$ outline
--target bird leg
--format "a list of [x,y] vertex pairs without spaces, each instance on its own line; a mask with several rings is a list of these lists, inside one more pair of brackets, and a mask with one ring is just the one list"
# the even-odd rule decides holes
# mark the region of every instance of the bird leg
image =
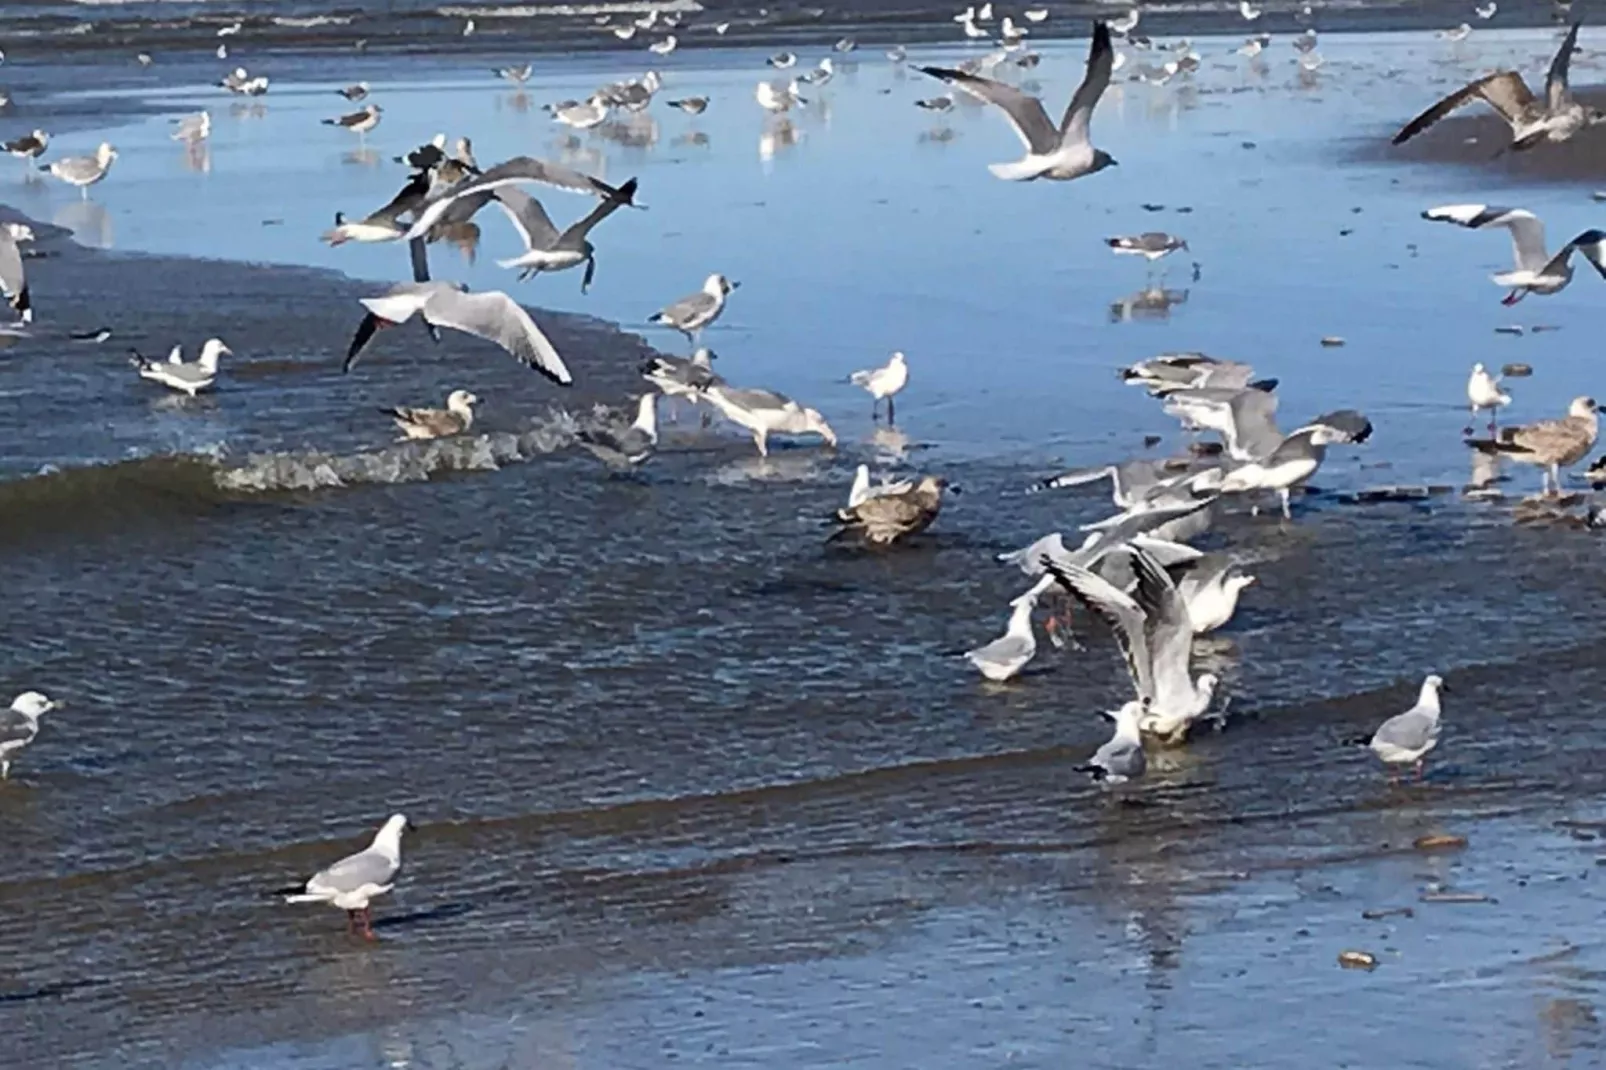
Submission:
[[754,432],[754,440],[761,457],[767,457],[767,436],[764,431],[760,430]]
[[358,910],[348,910],[348,935],[355,935],[357,932],[357,922],[359,915]]
[[366,940],[373,941],[378,939],[372,928],[371,919],[371,907],[364,907],[360,912],[360,917],[363,924],[362,934]]
[[10,762],[7,760],[0,760],[0,780],[8,779]]
[[1291,489],[1285,487],[1278,490],[1281,502],[1283,518],[1291,520]]
[[1415,764],[1415,771],[1416,779],[1418,782],[1423,781],[1425,760],[1419,758]]
[[890,426],[895,422],[894,407],[894,400],[892,396],[888,396],[887,401],[887,407],[888,425]]

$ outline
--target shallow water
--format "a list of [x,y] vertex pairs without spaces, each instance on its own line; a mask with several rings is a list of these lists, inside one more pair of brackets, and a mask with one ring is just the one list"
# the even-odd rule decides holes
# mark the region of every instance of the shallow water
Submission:
[[[825,411],[844,439],[835,455],[804,443],[759,463],[746,440],[686,418],[639,481],[615,480],[570,451],[559,406],[623,399],[642,349],[601,325],[555,324],[581,385],[566,395],[482,345],[398,330],[346,378],[337,371],[364,286],[326,273],[66,255],[30,263],[43,330],[0,356],[8,528],[0,545],[11,678],[68,698],[0,794],[0,908],[29,920],[0,935],[0,1061],[19,1065],[382,1066],[932,1065],[1239,1065],[1584,1066],[1599,1060],[1595,848],[1554,822],[1592,816],[1599,791],[1599,546],[1587,533],[1513,528],[1508,510],[1456,500],[1359,508],[1313,496],[1293,524],[1235,516],[1212,538],[1254,560],[1260,580],[1211,658],[1232,697],[1230,729],[1165,758],[1133,799],[1108,799],[1070,771],[1104,733],[1090,713],[1122,697],[1119,657],[1101,633],[1010,687],[984,687],[947,656],[991,635],[1021,584],[989,555],[1105,513],[1098,496],[1020,493],[1055,464],[1115,460],[1174,427],[1113,368],[1162,350],[1201,349],[1280,377],[1283,419],[1355,405],[1378,426],[1367,448],[1334,451],[1319,481],[1326,490],[1464,478],[1462,386],[1469,363],[1532,362],[1511,416],[1549,415],[1590,385],[1593,278],[1506,311],[1485,275],[1509,256],[1504,239],[1421,222],[1423,206],[1494,197],[1465,173],[1343,161],[1456,79],[1506,57],[1537,70],[1549,36],[1491,34],[1460,50],[1417,36],[1324,39],[1327,66],[1303,86],[1283,44],[1263,77],[1211,40],[1194,87],[1124,85],[1101,106],[1093,129],[1121,168],[1069,186],[1006,186],[984,170],[1017,150],[999,117],[963,107],[941,128],[910,103],[941,87],[867,55],[794,120],[800,138],[763,158],[759,53],[677,54],[663,65],[667,95],[710,92],[716,104],[698,121],[655,108],[656,142],[636,149],[586,137],[573,157],[614,180],[637,174],[648,211],[618,214],[597,231],[601,267],[589,297],[573,272],[520,285],[492,262],[516,250],[492,213],[476,264],[436,246],[435,273],[645,332],[645,315],[718,269],[744,282],[709,339],[729,380],[781,389]],[[174,109],[215,108],[208,170],[192,170],[159,117],[74,133],[63,152],[112,138],[124,155],[86,208],[72,191],[17,182],[11,203],[111,249],[402,276],[402,249],[319,246],[331,213],[377,207],[404,177],[388,158],[442,130],[473,135],[480,159],[562,151],[539,107],[636,69],[631,56],[549,62],[523,104],[473,68],[418,66],[407,85],[382,84],[380,64],[274,73],[261,113],[234,114],[195,78],[161,93]],[[283,908],[266,895],[331,859],[395,809],[420,826],[374,949],[346,944],[333,911]],[[962,486],[925,542],[871,557],[823,547],[823,525],[859,459],[948,475]],[[1428,784],[1390,790],[1350,739],[1402,706],[1428,667],[1458,686]],[[122,347],[194,346],[215,332],[237,352],[212,398],[179,406],[131,376]],[[1159,226],[1191,241],[1163,284],[1189,295],[1164,321],[1121,322],[1110,306],[1145,286],[1145,266],[1109,255],[1102,238]],[[461,385],[487,399],[483,436],[443,447],[394,447],[376,405],[425,402]],[[908,351],[899,436],[876,430],[848,372]],[[364,76],[388,112],[359,163],[353,136],[315,123],[344,105],[329,89]],[[1590,222],[1586,190],[1501,187],[1567,233]],[[1496,896],[1497,904],[1417,904],[1415,919],[1363,924],[1360,910],[1409,903],[1432,881]],[[1036,78],[1057,102],[1080,74],[1081,44],[1050,48]],[[1446,829],[1472,836],[1464,854],[1422,858],[1410,841]],[[1385,960],[1372,975],[1338,970],[1336,953],[1360,945]],[[1418,1031],[1423,986],[1458,1041]],[[60,336],[105,318],[118,336],[99,348]],[[1563,328],[1513,339],[1492,330],[1510,322]],[[555,218],[584,203],[551,195]]]

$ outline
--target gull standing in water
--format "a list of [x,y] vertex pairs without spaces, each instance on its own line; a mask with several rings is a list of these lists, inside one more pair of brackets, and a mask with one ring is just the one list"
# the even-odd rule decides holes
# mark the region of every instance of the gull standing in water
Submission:
[[44,130],[36,129],[29,134],[4,142],[3,147],[6,152],[26,162],[36,160],[48,148],[50,137]]
[[523,308],[504,292],[469,293],[462,284],[434,281],[398,284],[379,297],[359,299],[367,313],[355,333],[342,369],[347,373],[357,363],[365,346],[378,329],[399,324],[418,314],[429,324],[461,331],[493,342],[518,360],[560,385],[570,385],[573,378],[556,350]]
[[900,494],[875,495],[855,506],[837,511],[837,520],[844,526],[831,537],[832,541],[853,534],[876,546],[888,546],[899,540],[922,532],[932,524],[940,512],[945,481],[937,477],[927,476],[922,478],[909,490]]
[[850,378],[851,383],[866,390],[873,397],[872,420],[879,418],[878,408],[882,399],[886,399],[888,423],[894,423],[894,398],[907,384],[909,374],[904,352],[898,351],[893,353],[888,363],[882,367],[854,372]]
[[389,818],[368,847],[339,861],[311,877],[302,889],[285,895],[286,903],[328,903],[348,912],[348,931],[371,940],[376,938],[372,928],[370,905],[371,900],[390,891],[401,864],[400,846],[402,833],[412,828],[403,814],[396,814]]
[[365,81],[346,86],[335,91],[350,102],[355,103],[364,99],[369,94],[369,85]]
[[204,110],[198,113],[184,116],[174,120],[175,128],[170,136],[171,140],[182,141],[192,145],[208,139],[211,129],[210,113]]
[[722,382],[705,389],[701,395],[730,420],[750,431],[761,456],[768,457],[767,441],[768,435],[779,433],[792,435],[819,434],[833,449],[837,443],[837,435],[817,410],[804,407],[786,396],[771,391],[733,387]]
[[1554,294],[1567,286],[1573,277],[1572,253],[1579,252],[1606,278],[1606,234],[1597,229],[1585,230],[1564,246],[1552,257],[1546,252],[1543,222],[1527,210],[1477,204],[1462,204],[1431,208],[1421,213],[1424,219],[1453,223],[1469,229],[1498,226],[1507,228],[1511,234],[1515,263],[1514,270],[1490,276],[1496,284],[1512,290],[1501,302],[1511,306],[1531,292],[1542,295]]
[[[1568,69],[1581,24],[1575,22],[1554,57],[1546,78],[1544,100],[1536,99],[1519,72],[1510,70],[1500,71],[1472,82],[1436,103],[1401,129],[1392,140],[1396,146],[1404,143],[1467,103],[1481,98],[1498,112],[1511,128],[1510,149],[1521,151],[1545,141],[1562,142],[1571,139],[1579,130],[1606,120],[1606,112],[1582,106],[1573,96],[1568,83]],[[1470,32],[1470,28],[1463,24],[1460,28]]]
[[[1490,415],[1489,429],[1492,433],[1497,427],[1498,410],[1511,402],[1511,396],[1500,388],[1500,377],[1491,375],[1480,361],[1474,364],[1468,381],[1466,390],[1471,409],[1471,419],[1476,420],[1478,412],[1487,408]],[[1469,426],[1467,433],[1472,432]]]
[[[1219,486],[1221,494],[1238,493],[1260,490],[1274,490],[1278,493],[1284,518],[1291,519],[1291,491],[1311,478],[1325,460],[1327,446],[1334,444],[1348,444],[1364,442],[1371,432],[1371,424],[1357,413],[1343,412],[1329,415],[1296,430],[1283,438],[1271,452],[1262,458],[1247,461],[1227,471]],[[1352,416],[1358,427],[1347,426]]]
[[1493,439],[1469,439],[1467,444],[1484,453],[1504,455],[1517,462],[1537,465],[1545,467],[1541,493],[1549,491],[1560,494],[1560,468],[1578,463],[1593,447],[1598,434],[1598,407],[1591,397],[1579,397],[1570,402],[1568,416],[1504,429]]
[[622,426],[605,426],[578,430],[576,437],[577,442],[614,470],[626,470],[640,465],[651,457],[658,443],[655,401],[656,395],[648,391],[639,399],[636,417],[633,422]]
[[0,712],[0,780],[8,779],[9,769],[17,754],[34,740],[38,733],[40,716],[61,706],[38,691],[27,691],[17,696],[7,711]]
[[41,166],[40,170],[47,171],[55,177],[79,188],[83,198],[87,200],[88,187],[104,179],[118,153],[109,143],[103,142],[97,148],[94,156],[66,157]]
[[987,680],[998,682],[1007,681],[1019,673],[1034,657],[1037,650],[1031,615],[1036,603],[1036,593],[1033,589],[1011,601],[1012,611],[1004,635],[963,655]]
[[31,323],[33,318],[31,299],[20,249],[19,242],[33,240],[34,234],[28,225],[17,223],[0,223],[0,286],[11,308],[17,312],[22,322]]
[[368,104],[362,110],[330,119],[323,119],[322,124],[338,126],[356,133],[362,138],[379,124],[383,108],[376,104]]
[[1140,255],[1152,262],[1167,256],[1176,251],[1189,249],[1188,241],[1162,232],[1146,232],[1135,236],[1112,237],[1105,240],[1107,244],[1115,254]]
[[917,68],[1002,109],[1027,149],[1027,155],[1018,162],[990,165],[989,170],[1000,179],[1018,181],[1039,179],[1072,180],[1116,164],[1114,158],[1091,145],[1089,129],[1094,107],[1110,83],[1114,53],[1107,23],[1096,21],[1085,75],[1058,127],[1051,122],[1041,101],[1009,85],[954,69],[926,67]]
[[771,113],[782,113],[790,110],[794,105],[802,106],[807,104],[807,100],[800,95],[799,83],[795,78],[786,84],[766,80],[758,83],[755,90],[755,98],[762,108]]
[[1086,764],[1076,767],[1077,771],[1088,773],[1097,781],[1112,785],[1123,783],[1141,778],[1146,771],[1147,762],[1142,743],[1140,723],[1145,711],[1142,702],[1128,701],[1115,712],[1102,714],[1115,724],[1112,739],[1101,745]]
[[[1390,718],[1380,726],[1367,745],[1388,766],[1397,767],[1414,763],[1418,780],[1422,777],[1425,757],[1437,744],[1440,733],[1441,702],[1439,693],[1450,690],[1439,675],[1428,675],[1422,684],[1417,702],[1410,710]],[[1397,777],[1391,768],[1391,780]]]
[[701,290],[670,304],[648,318],[648,322],[671,327],[681,332],[695,347],[703,330],[721,315],[728,295],[741,284],[731,281],[721,274],[715,273],[707,277]]
[[383,414],[390,415],[407,440],[429,440],[452,436],[468,431],[473,423],[472,406],[480,400],[469,391],[458,389],[448,395],[444,409],[400,407],[379,409]]
[[526,247],[525,252],[516,257],[496,261],[499,267],[521,269],[519,277],[521,281],[541,272],[555,272],[585,264],[581,293],[587,292],[595,273],[595,247],[588,239],[589,232],[621,206],[630,203],[638,184],[633,177],[619,188],[618,195],[602,198],[590,213],[560,232],[538,201],[513,185],[496,188],[495,198],[519,233]]
[[137,369],[139,376],[184,393],[193,398],[202,390],[212,385],[217,378],[220,355],[233,353],[220,339],[214,337],[207,340],[198,359],[192,363],[183,361],[181,344],[173,347],[166,362],[153,361],[145,358],[135,350],[131,350],[130,363]]
[[1209,709],[1218,680],[1214,674],[1204,673],[1195,680],[1189,671],[1194,631],[1186,606],[1174,582],[1146,550],[1133,545],[1128,551],[1137,583],[1131,596],[1081,565],[1063,564],[1045,554],[1041,563],[1068,590],[1112,625],[1125,653],[1128,671],[1143,709],[1140,727],[1169,743],[1182,742],[1192,724]]
[[610,106],[598,97],[594,96],[583,102],[567,101],[549,108],[554,120],[576,129],[590,129],[606,121],[610,113]]

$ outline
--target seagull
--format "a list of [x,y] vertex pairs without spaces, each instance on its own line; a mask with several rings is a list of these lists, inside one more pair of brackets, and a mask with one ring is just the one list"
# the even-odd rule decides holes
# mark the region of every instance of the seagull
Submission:
[[610,113],[610,107],[596,95],[583,102],[566,101],[550,108],[551,114],[556,121],[576,129],[590,129],[606,121]]
[[1004,635],[963,655],[988,681],[1005,682],[1016,675],[1032,660],[1036,652],[1036,640],[1031,618],[1037,597],[1035,591],[1029,591],[1011,601],[1012,611]]
[[1497,4],[1495,0],[1491,0],[1487,4],[1473,8],[1475,15],[1481,20],[1489,20],[1495,15],[1498,9]]
[[1530,424],[1502,429],[1497,437],[1490,439],[1469,439],[1467,444],[1484,453],[1506,455],[1516,462],[1545,466],[1541,494],[1551,490],[1560,495],[1560,468],[1578,463],[1593,447],[1598,434],[1598,407],[1591,397],[1577,397],[1570,403],[1567,416],[1560,419],[1542,420]]
[[500,188],[528,183],[539,183],[571,191],[591,194],[624,204],[634,204],[631,195],[635,188],[633,181],[618,188],[565,166],[521,155],[504,161],[476,175],[468,175],[461,181],[431,196],[417,212],[413,223],[404,236],[408,240],[423,237],[460,201],[482,204],[490,199],[489,195]]
[[925,110],[945,113],[951,110],[955,104],[954,98],[950,93],[931,98],[916,100],[915,105]]
[[50,136],[42,130],[36,128],[32,133],[4,142],[3,147],[7,153],[25,161],[37,159],[48,147]]
[[729,293],[740,285],[715,272],[707,277],[701,290],[674,302],[649,317],[647,322],[672,327],[685,335],[692,344],[696,345],[702,331],[721,315]]
[[612,32],[619,40],[626,41],[632,39],[637,31],[637,27],[633,24],[623,26],[613,27]]
[[1262,13],[1262,9],[1253,6],[1249,0],[1240,0],[1239,9],[1242,18],[1248,21],[1254,21],[1261,17]]
[[378,125],[381,118],[382,108],[376,104],[368,104],[361,110],[334,118],[321,120],[324,125],[335,125],[354,132],[361,137]]
[[633,177],[619,188],[618,196],[605,197],[584,217],[560,232],[537,200],[515,186],[505,186],[495,189],[495,199],[519,232],[527,251],[516,257],[497,261],[498,266],[505,268],[521,268],[520,281],[540,272],[553,272],[572,268],[584,263],[586,267],[582,282],[582,294],[588,290],[595,272],[595,248],[588,238],[589,232],[620,207],[631,202],[638,184]]
[[208,139],[211,129],[210,113],[204,111],[172,120],[175,125],[175,130],[170,136],[171,140],[182,141],[192,145]]
[[654,392],[647,392],[639,399],[636,417],[632,423],[621,426],[608,426],[579,430],[576,435],[577,442],[612,469],[626,470],[640,465],[651,457],[656,448],[658,440]]
[[776,69],[788,69],[796,65],[797,57],[794,53],[788,52],[782,52],[771,56],[765,61],[768,65]]
[[859,464],[856,469],[854,481],[850,488],[847,508],[852,509],[874,497],[890,494],[898,495],[906,493],[914,487],[913,481],[907,480],[888,481],[884,478],[879,485],[872,484],[868,464]]
[[1569,284],[1573,276],[1571,257],[1576,250],[1606,278],[1606,233],[1594,228],[1581,232],[1552,257],[1546,252],[1543,222],[1527,210],[1479,204],[1463,204],[1431,208],[1421,213],[1424,219],[1454,223],[1472,230],[1494,225],[1505,227],[1511,232],[1515,263],[1514,270],[1490,276],[1496,284],[1512,288],[1501,304],[1513,305],[1529,293],[1548,295],[1558,292]]
[[904,352],[894,352],[886,365],[876,368],[854,372],[849,379],[851,383],[866,390],[873,398],[872,419],[878,418],[878,408],[881,400],[886,399],[889,424],[894,422],[894,398],[907,384],[909,375]]
[[1581,23],[1574,23],[1552,62],[1546,80],[1543,100],[1536,99],[1520,73],[1510,70],[1499,71],[1472,82],[1441,100],[1408,123],[1392,138],[1395,145],[1401,145],[1463,105],[1481,98],[1497,111],[1511,128],[1511,149],[1521,151],[1543,142],[1566,142],[1583,128],[1606,120],[1606,112],[1580,104],[1573,96],[1568,83],[1568,69]]
[[528,63],[521,66],[496,69],[492,72],[498,77],[515,85],[522,85],[527,82],[533,72],[533,65]]
[[1135,255],[1142,256],[1152,262],[1169,255],[1175,251],[1189,249],[1187,241],[1162,232],[1146,232],[1135,236],[1113,237],[1106,239],[1106,243],[1116,254]]
[[1238,566],[1226,553],[1214,552],[1171,567],[1170,571],[1175,578],[1178,590],[1186,606],[1194,634],[1203,635],[1215,631],[1230,621],[1236,610],[1241,592],[1256,581],[1256,577],[1239,571]]
[[364,80],[335,91],[347,100],[354,103],[362,100],[369,94],[369,85]]
[[801,96],[797,80],[793,79],[785,85],[765,80],[758,83],[755,90],[755,98],[762,108],[773,113],[780,113],[788,111],[795,105],[802,106],[808,102]]
[[641,367],[642,376],[666,397],[683,397],[696,401],[711,386],[723,383],[723,379],[712,371],[712,362],[718,356],[707,348],[698,348],[689,359],[660,355],[647,360]]
[[1140,724],[1146,711],[1144,704],[1137,700],[1126,703],[1115,712],[1102,714],[1114,723],[1114,733],[1111,739],[1102,744],[1086,764],[1076,767],[1077,771],[1090,774],[1096,781],[1111,785],[1116,785],[1141,778],[1146,770],[1147,762],[1142,743]]
[[1276,490],[1280,498],[1284,519],[1291,519],[1291,491],[1313,476],[1325,459],[1327,445],[1360,442],[1370,435],[1372,425],[1357,414],[1344,414],[1356,416],[1364,428],[1358,432],[1318,421],[1290,432],[1266,457],[1243,463],[1227,472],[1219,487],[1222,494],[1262,490]]
[[[1440,733],[1441,704],[1440,693],[1450,690],[1439,675],[1428,675],[1423,682],[1416,704],[1408,711],[1390,718],[1380,726],[1367,744],[1370,750],[1389,766],[1396,767],[1415,763],[1417,779],[1422,777],[1425,756],[1436,747]],[[1391,780],[1396,775],[1391,771]]]
[[468,431],[473,423],[472,406],[480,400],[469,391],[458,389],[448,395],[444,409],[399,407],[379,409],[382,413],[391,416],[406,440],[429,440],[453,436]]
[[1089,139],[1089,124],[1096,104],[1110,82],[1113,59],[1109,25],[1095,21],[1086,74],[1057,128],[1051,123],[1041,101],[1009,85],[953,69],[930,67],[916,68],[1002,108],[1026,147],[1028,155],[1014,163],[990,165],[989,170],[999,179],[1020,181],[1042,178],[1070,180],[1102,170],[1117,163],[1105,151],[1093,147]]
[[666,101],[667,105],[678,109],[690,115],[700,115],[708,108],[709,98],[705,96],[696,96]]
[[[1218,359],[1199,352],[1180,352],[1163,354],[1136,363],[1120,370],[1118,375],[1126,384],[1145,386],[1153,396],[1162,397],[1179,390],[1212,387],[1245,388],[1254,377],[1254,368],[1246,363]],[[1276,380],[1268,380],[1273,386]]]
[[1140,9],[1133,7],[1125,17],[1111,21],[1110,28],[1114,33],[1125,36],[1135,29],[1141,17]]
[[940,512],[945,481],[938,477],[924,476],[909,490],[900,494],[874,495],[857,505],[837,511],[836,519],[843,527],[832,536],[832,540],[855,534],[874,546],[888,546],[899,540],[922,532],[932,524]]
[[1295,50],[1303,54],[1308,54],[1314,51],[1318,43],[1318,36],[1315,30],[1308,27],[1303,33],[1295,37],[1291,43]]
[[1028,22],[1037,23],[1043,22],[1048,18],[1049,12],[1047,8],[1030,8],[1023,11],[1023,16]]
[[802,406],[788,397],[771,391],[733,387],[721,382],[708,387],[702,395],[729,419],[750,431],[761,456],[768,457],[767,439],[770,434],[779,433],[795,435],[814,433],[819,435],[833,448],[837,443],[837,436],[819,412]]
[[1144,706],[1139,727],[1169,742],[1181,742],[1191,725],[1207,711],[1219,680],[1208,672],[1194,680],[1189,669],[1194,630],[1185,604],[1174,582],[1147,551],[1134,545],[1128,551],[1138,584],[1130,596],[1082,565],[1063,564],[1046,554],[1041,563],[1069,591],[1113,626],[1124,650],[1137,701]]
[[27,691],[17,696],[6,712],[0,714],[0,780],[7,779],[16,754],[33,741],[39,730],[38,718],[43,714],[58,708],[62,705],[51,700],[45,695],[36,691]]
[[210,387],[216,380],[220,355],[233,353],[220,339],[215,337],[207,340],[198,359],[194,363],[182,361],[182,345],[174,345],[166,362],[153,361],[143,357],[135,350],[131,350],[130,362],[138,371],[139,377],[163,384],[194,398],[200,390]]
[[844,37],[837,40],[833,45],[833,51],[842,54],[853,52],[857,48],[857,44],[854,38],[850,37]]
[[1493,376],[1488,372],[1483,364],[1479,362],[1474,364],[1468,380],[1466,390],[1471,409],[1471,418],[1475,420],[1480,410],[1487,409],[1490,414],[1489,430],[1493,432],[1496,427],[1498,410],[1511,402],[1511,396],[1500,388],[1500,376]]
[[88,187],[102,180],[107,174],[118,153],[109,143],[103,142],[98,146],[94,156],[66,157],[44,165],[40,169],[69,184],[79,187],[83,198],[87,200]]
[[663,39],[648,46],[648,51],[658,55],[667,55],[673,52],[679,43],[675,34],[669,34]]
[[9,305],[19,316],[23,323],[32,323],[33,312],[27,279],[18,242],[33,240],[34,235],[30,227],[25,224],[13,223],[0,224],[0,284]]
[[420,313],[427,323],[468,333],[495,343],[515,358],[560,385],[572,385],[572,377],[559,354],[523,308],[504,292],[470,293],[460,284],[435,281],[397,284],[381,296],[359,300],[367,311],[354,336],[342,369],[348,373],[357,362],[366,344],[379,328],[400,324]]
[[371,923],[370,900],[390,891],[401,864],[400,846],[402,833],[412,828],[403,814],[396,814],[389,818],[368,847],[315,874],[300,891],[285,895],[286,903],[318,902],[331,904],[348,912],[348,931],[356,935],[361,922],[361,935],[370,940],[375,939]]
[[1453,28],[1438,32],[1436,36],[1453,43],[1458,43],[1468,37],[1472,31],[1471,25],[1464,22]]

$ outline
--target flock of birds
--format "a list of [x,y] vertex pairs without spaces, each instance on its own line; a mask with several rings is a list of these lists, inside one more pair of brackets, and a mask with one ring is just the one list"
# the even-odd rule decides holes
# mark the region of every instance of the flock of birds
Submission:
[[[1034,489],[1048,491],[1109,480],[1115,513],[1083,527],[1080,543],[1054,531],[998,559],[1032,581],[1013,601],[1003,635],[961,655],[986,681],[1008,682],[1038,655],[1034,614],[1046,607],[1045,631],[1057,647],[1067,643],[1072,602],[1108,622],[1124,656],[1133,695],[1111,713],[1112,735],[1081,769],[1109,785],[1139,780],[1147,770],[1146,744],[1181,745],[1197,723],[1221,715],[1218,677],[1192,671],[1196,640],[1229,624],[1254,577],[1226,550],[1203,552],[1193,546],[1235,502],[1257,513],[1268,496],[1290,520],[1295,494],[1319,471],[1330,447],[1363,444],[1374,431],[1368,418],[1350,408],[1313,416],[1285,433],[1277,424],[1277,380],[1259,378],[1251,365],[1197,353],[1167,353],[1121,369],[1122,379],[1149,392],[1187,431],[1216,435],[1180,458],[1132,460],[1057,474]],[[482,169],[468,139],[441,136],[399,158],[411,173],[395,197],[358,219],[337,213],[324,241],[406,245],[413,277],[361,301],[364,312],[344,359],[348,373],[380,332],[417,318],[437,343],[440,327],[485,338],[559,386],[574,382],[564,358],[515,299],[502,291],[479,292],[431,277],[427,248],[494,203],[518,234],[525,252],[498,263],[521,278],[583,268],[582,292],[593,283],[597,254],[591,233],[620,209],[637,208],[635,178],[616,185],[555,162],[522,155]],[[716,371],[701,334],[722,315],[739,283],[713,272],[695,292],[664,305],[650,321],[684,335],[691,355],[658,354],[640,368],[649,389],[629,409],[576,429],[576,443],[619,472],[647,463],[658,448],[659,401],[701,404],[750,433],[761,456],[773,435],[816,435],[833,447],[838,437],[820,412],[772,390],[729,385]],[[1047,10],[1026,9],[1019,25],[1006,15],[999,25],[1000,52],[957,67],[922,66],[916,69],[1000,111],[1024,144],[1023,158],[989,168],[1005,181],[1083,180],[1117,164],[1091,137],[1091,119],[1119,63],[1116,38],[1137,45],[1138,12],[1093,24],[1085,75],[1057,124],[1038,98],[988,74],[1008,57],[1029,68],[1022,41]],[[1465,104],[1482,99],[1509,121],[1512,152],[1567,140],[1606,117],[1577,103],[1567,85],[1567,69],[1579,29],[1574,23],[1550,68],[1543,97],[1532,94],[1516,71],[1494,72],[1436,103],[1398,133],[1402,143]],[[1474,449],[1542,467],[1545,490],[1561,491],[1561,472],[1592,450],[1598,431],[1596,403],[1581,396],[1563,417],[1501,429],[1495,415],[1512,401],[1502,379],[1478,363],[1466,384],[1470,412],[1490,414],[1488,437],[1467,439]],[[1551,256],[1539,220],[1525,210],[1483,205],[1451,205],[1427,210],[1423,217],[1468,228],[1503,227],[1511,232],[1517,266],[1494,280],[1511,291],[1506,301],[1554,293],[1569,284],[1575,251],[1606,276],[1606,233],[1585,231]],[[928,529],[940,516],[947,485],[939,476],[873,481],[868,465],[859,465],[831,537],[889,549]],[[369,902],[390,889],[400,867],[405,815],[391,816],[367,847],[284,893],[289,902],[326,902],[346,911],[350,930],[372,938]],[[1422,765],[1439,740],[1443,679],[1429,675],[1413,707],[1385,721],[1365,742],[1391,772]],[[597,125],[616,109],[643,111],[663,86],[651,72],[548,107],[555,122],[581,129]],[[215,383],[227,345],[212,337],[193,362],[176,346],[164,361],[131,354],[140,377],[193,397]],[[405,440],[426,440],[464,434],[474,426],[475,393],[457,388],[440,408],[383,408]],[[0,717],[0,779],[59,702],[29,690]],[[0,226],[0,289],[24,321],[34,312],[18,245],[32,238],[27,226]],[[872,417],[895,421],[895,400],[911,378],[902,352],[850,379],[872,397]],[[800,86],[830,79],[836,69],[828,56],[812,72],[756,86],[756,102],[771,113],[805,105]],[[106,177],[117,151],[103,144],[93,157],[63,158],[44,166],[52,175],[84,190]],[[1106,240],[1112,251],[1156,260],[1188,247],[1184,239],[1157,232]],[[542,187],[584,197],[590,209],[561,228],[528,188]],[[363,137],[381,122],[382,107],[373,103],[326,121]],[[956,17],[966,38],[993,37],[991,3]],[[49,136],[37,130],[3,146],[32,165],[48,150]],[[193,143],[209,136],[210,120],[204,112],[176,120],[174,139]],[[239,68],[220,83],[233,94],[261,95],[269,81]],[[527,64],[494,72],[519,87],[534,73]],[[711,105],[707,96],[668,101],[692,115]],[[622,41],[661,24],[654,21],[611,28]],[[371,88],[361,81],[338,91],[353,104],[367,99]],[[1303,58],[1316,55],[1313,29],[1294,41]],[[1168,78],[1188,69],[1186,48],[1166,64]],[[796,67],[797,56],[781,52],[767,62],[779,71]],[[918,102],[932,112],[953,106],[949,95]],[[672,34],[652,46],[661,55],[676,46]],[[1239,11],[1250,22],[1261,13],[1245,0]],[[1269,42],[1263,34],[1245,43],[1257,53]],[[857,47],[846,37],[833,47],[839,54]]]

